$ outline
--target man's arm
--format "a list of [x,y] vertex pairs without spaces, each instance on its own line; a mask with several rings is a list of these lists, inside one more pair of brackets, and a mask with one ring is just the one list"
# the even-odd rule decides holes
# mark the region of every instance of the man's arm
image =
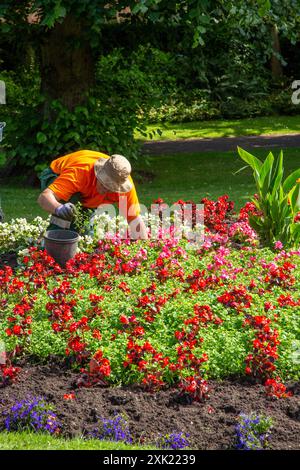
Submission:
[[47,188],[39,195],[38,199],[38,203],[41,207],[43,209],[51,214],[54,214],[56,209],[60,206],[62,205],[56,197],[53,191]]
[[63,204],[58,201],[57,197],[53,191],[48,188],[47,187],[40,195],[38,199],[38,203],[44,210],[61,218],[65,220],[71,221],[73,219],[76,210],[74,205],[69,202]]
[[131,178],[133,186],[129,193],[124,196],[119,197],[119,207],[120,215],[127,218],[128,223],[129,227],[129,235],[131,239],[148,239],[148,232],[147,228],[140,215],[140,206],[137,195],[134,183]]

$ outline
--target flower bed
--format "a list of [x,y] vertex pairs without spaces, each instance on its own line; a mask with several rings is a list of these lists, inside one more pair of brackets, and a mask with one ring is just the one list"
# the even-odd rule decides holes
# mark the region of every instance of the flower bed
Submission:
[[247,204],[234,220],[229,215],[233,211],[226,198],[220,198],[219,202],[207,204],[205,217],[206,227],[205,241],[200,250],[187,250],[187,240],[157,240],[132,242],[118,239],[101,240],[93,251],[78,253],[63,270],[43,251],[33,246],[21,258],[21,266],[14,272],[8,265],[0,271],[0,296],[1,321],[0,338],[6,344],[7,362],[0,366],[0,381],[4,387],[16,382],[21,375],[22,361],[34,360],[43,363],[53,356],[60,357],[73,372],[73,390],[79,390],[95,386],[122,385],[140,385],[144,391],[175,390],[178,399],[190,404],[194,402],[208,403],[212,396],[211,381],[232,376],[247,377],[264,388],[266,397],[288,399],[293,392],[284,385],[289,380],[299,380],[300,362],[297,354],[300,346],[299,312],[300,304],[300,251],[286,251],[278,243],[275,250],[258,248],[255,234],[248,225],[247,218],[253,206]]

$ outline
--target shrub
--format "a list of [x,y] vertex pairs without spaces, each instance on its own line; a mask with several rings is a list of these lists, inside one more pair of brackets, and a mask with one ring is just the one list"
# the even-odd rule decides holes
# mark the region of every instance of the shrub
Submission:
[[207,119],[217,119],[220,115],[220,111],[218,103],[212,101],[209,90],[201,90],[196,89],[189,92],[185,91],[182,89],[177,89],[171,96],[167,98],[165,103],[158,107],[152,107],[149,112],[149,123],[164,122],[188,122]]
[[300,169],[296,170],[283,181],[284,170],[283,165],[283,156],[282,151],[274,165],[273,153],[271,151],[263,163],[257,158],[239,147],[238,151],[241,158],[252,168],[257,190],[257,194],[252,201],[258,211],[249,216],[249,222],[253,229],[259,234],[262,245],[272,246],[278,241],[282,242],[286,247],[298,247],[300,240],[300,225],[298,222],[298,214],[300,207],[300,188],[299,184],[300,178]]
[[[3,118],[7,123],[3,145],[2,161],[11,168],[15,166],[32,168],[39,172],[55,157],[84,147],[109,153],[123,153],[130,158],[137,155],[139,144],[133,139],[135,127],[144,132],[148,109],[155,103],[159,103],[167,88],[172,85],[174,80],[168,70],[172,63],[171,54],[163,53],[148,46],[140,48],[129,56],[124,49],[116,49],[111,53],[103,56],[99,59],[96,70],[96,84],[85,104],[70,111],[57,99],[47,103],[40,90],[40,77],[37,69],[26,70],[19,76],[12,72],[1,72],[0,79],[6,81],[8,106],[5,106]],[[162,70],[158,81],[158,69]]]

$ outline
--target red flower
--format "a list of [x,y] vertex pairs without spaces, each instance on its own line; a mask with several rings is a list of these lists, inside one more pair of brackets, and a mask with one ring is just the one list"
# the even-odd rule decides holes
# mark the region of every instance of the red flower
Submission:
[[95,329],[94,328],[92,335],[95,339],[101,340],[102,338],[102,336],[99,330]]
[[56,332],[62,331],[61,330],[61,328],[59,324],[57,323],[52,323],[52,325],[51,325],[53,330]]
[[90,294],[89,297],[90,302],[94,304],[96,304],[102,301],[103,301],[104,297],[100,295],[92,294]]
[[131,291],[127,284],[124,281],[122,282],[118,285],[119,289],[120,289],[124,292],[128,294],[131,292]]
[[286,398],[292,396],[292,392],[291,391],[287,392],[286,386],[278,381],[279,378],[275,379],[267,379],[264,385],[266,389],[267,395],[277,398]]
[[276,309],[276,307],[275,306],[270,303],[272,302],[265,302],[264,307],[265,312],[267,312],[267,311]]
[[21,367],[15,367],[9,364],[0,364],[0,384],[2,384],[6,385],[12,383],[16,380],[18,376],[21,371]]
[[73,338],[68,341],[68,345],[70,349],[71,349],[75,352],[80,352],[84,351],[85,347],[85,344],[81,342],[79,337],[74,337],[76,338]]
[[129,319],[124,315],[121,315],[120,318],[121,323],[125,324],[126,325],[130,324],[129,323]]
[[77,397],[75,397],[75,393],[73,392],[69,393],[67,393],[63,395],[63,398],[66,400],[73,400]]
[[145,332],[144,328],[140,326],[137,327],[136,326],[132,332],[132,335],[137,337],[142,336],[144,336]]
[[18,335],[20,335],[22,332],[21,326],[19,325],[14,325],[13,328],[13,334]]

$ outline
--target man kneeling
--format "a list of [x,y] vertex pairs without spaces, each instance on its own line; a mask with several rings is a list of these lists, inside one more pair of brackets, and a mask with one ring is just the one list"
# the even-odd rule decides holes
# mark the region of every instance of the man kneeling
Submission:
[[[76,198],[80,201],[84,208],[95,209],[102,205],[118,203],[120,214],[126,218],[129,224],[129,234],[131,238],[147,239],[147,229],[140,215],[140,208],[135,186],[131,177],[131,166],[128,160],[122,155],[114,155],[110,157],[99,152],[87,150],[81,150],[56,159],[50,163],[50,167],[43,171],[40,176],[43,192],[39,195],[38,202],[41,207],[52,215],[50,229],[58,229],[73,228],[72,223],[75,213],[74,202]],[[126,213],[123,213],[124,207],[121,201],[125,199],[126,205]]]

